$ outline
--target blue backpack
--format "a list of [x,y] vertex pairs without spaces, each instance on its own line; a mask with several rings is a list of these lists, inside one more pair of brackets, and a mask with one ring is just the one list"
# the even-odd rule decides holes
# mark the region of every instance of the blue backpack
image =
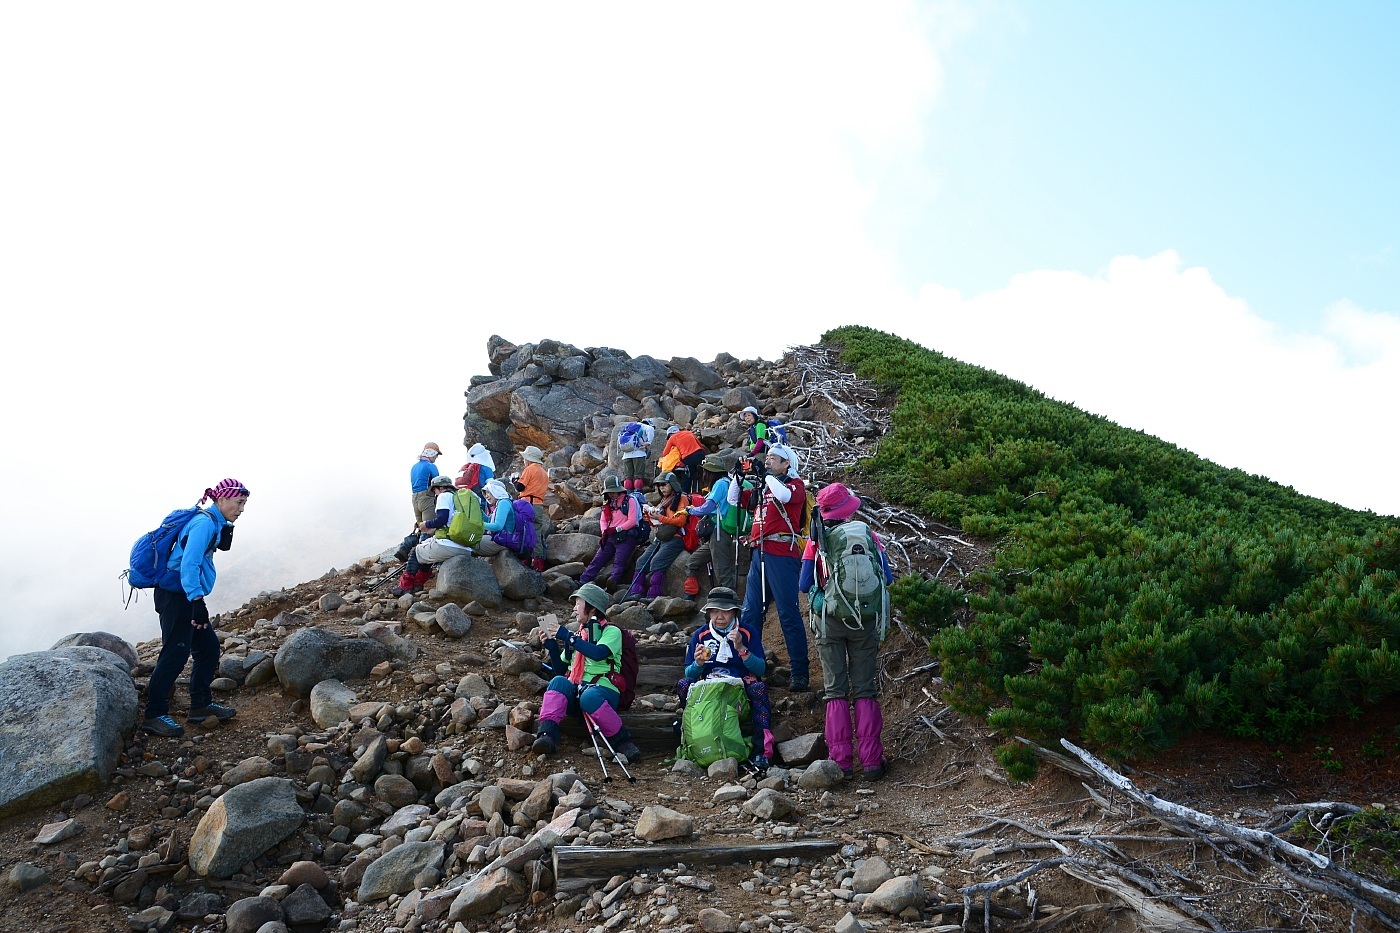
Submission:
[[644,439],[643,425],[637,422],[629,422],[624,424],[619,434],[618,443],[619,449],[624,452],[633,452],[641,449],[647,445]]
[[535,524],[536,514],[533,504],[523,498],[510,501],[515,517],[515,526],[512,531],[493,533],[492,538],[494,542],[520,556],[528,556],[532,554],[538,541]]
[[769,443],[775,443],[785,445],[787,444],[787,437],[785,429],[781,421],[773,419],[765,421]]
[[[170,512],[158,527],[137,539],[130,552],[129,569],[119,576],[131,590],[146,589],[160,585],[165,588],[178,591],[180,587],[178,571],[168,569],[168,563],[175,545],[191,521],[200,514],[208,514],[206,509],[197,506]],[[126,605],[130,604],[132,596],[128,595]]]

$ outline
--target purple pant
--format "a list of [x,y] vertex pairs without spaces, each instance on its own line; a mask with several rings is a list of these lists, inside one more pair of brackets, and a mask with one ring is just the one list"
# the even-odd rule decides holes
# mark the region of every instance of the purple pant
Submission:
[[597,578],[609,562],[613,562],[612,571],[607,575],[615,582],[622,582],[630,558],[637,542],[635,535],[629,530],[619,537],[619,533],[610,533],[605,536],[595,556],[579,579],[580,584],[590,582]]

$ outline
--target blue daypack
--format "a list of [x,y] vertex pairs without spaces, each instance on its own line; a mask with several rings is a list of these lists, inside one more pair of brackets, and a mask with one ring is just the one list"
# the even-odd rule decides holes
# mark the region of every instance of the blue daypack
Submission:
[[624,452],[633,452],[641,449],[647,445],[644,439],[643,426],[638,422],[629,422],[624,424],[619,434],[618,443],[619,449]]
[[770,444],[775,442],[778,444],[787,445],[787,439],[786,431],[782,423],[775,419],[771,419],[764,422],[767,428],[767,436]]
[[533,504],[522,498],[510,501],[515,517],[515,526],[513,531],[493,533],[492,540],[499,545],[521,556],[528,556],[534,552],[538,539],[535,525],[536,513]]
[[[157,528],[141,536],[133,545],[130,553],[128,570],[119,576],[132,590],[151,588],[160,585],[175,591],[181,590],[178,571],[169,569],[168,564],[175,545],[191,521],[201,513],[208,514],[206,509],[196,506],[177,510],[168,514]],[[131,599],[129,595],[125,603],[129,606]]]

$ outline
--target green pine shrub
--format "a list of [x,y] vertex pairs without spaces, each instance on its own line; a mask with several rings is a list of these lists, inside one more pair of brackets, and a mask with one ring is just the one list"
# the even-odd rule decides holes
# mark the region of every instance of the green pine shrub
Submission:
[[1219,466],[1165,442],[1054,400],[1021,383],[868,328],[848,327],[824,335],[861,374],[898,394],[892,430],[861,469],[891,501],[948,520],[997,543],[995,566],[964,581],[968,611],[955,614],[956,592],[928,581],[901,581],[892,594],[897,606],[920,628],[941,663],[950,702],[962,711],[982,714],[1000,732],[1048,743],[1075,734],[1116,758],[1151,755],[1198,728],[1219,728],[1241,736],[1296,741],[1337,715],[1389,700],[1400,692],[1400,590],[1400,521],[1310,498],[1258,476]]

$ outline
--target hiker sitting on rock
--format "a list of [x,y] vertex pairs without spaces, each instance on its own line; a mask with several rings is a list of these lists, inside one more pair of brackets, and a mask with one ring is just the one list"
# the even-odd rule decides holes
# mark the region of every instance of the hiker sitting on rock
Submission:
[[475,551],[482,556],[491,557],[504,552],[514,553],[527,563],[531,561],[533,550],[534,532],[534,508],[527,502],[513,501],[505,484],[499,480],[491,479],[482,486],[482,495],[487,504],[487,516],[482,539]]
[[[433,517],[419,524],[419,532],[433,535],[412,549],[397,587],[391,592],[395,597],[422,589],[432,577],[432,566],[456,556],[473,554],[472,547],[448,537],[448,531],[460,502],[453,477],[439,475],[432,480],[430,487],[437,495]],[[469,506],[474,503],[480,521],[480,505],[473,493],[462,491]]]
[[[638,542],[645,539],[649,532],[642,514],[641,502],[625,488],[625,482],[615,475],[609,475],[603,485],[604,502],[600,516],[601,541],[598,550],[579,580],[581,584],[597,581],[602,588],[609,591],[624,577],[629,561]],[[612,568],[604,573],[610,562]]]
[[715,587],[709,592],[707,601],[702,609],[708,620],[691,637],[685,657],[684,677],[677,682],[677,693],[683,710],[693,684],[715,677],[737,678],[742,681],[750,703],[757,747],[752,759],[758,769],[766,768],[773,751],[773,735],[771,729],[771,708],[765,686],[761,679],[767,667],[761,639],[738,623],[739,600],[733,590],[726,587]]
[[580,586],[573,595],[577,632],[572,632],[563,623],[545,645],[547,652],[552,642],[570,672],[565,676],[556,676],[549,683],[541,703],[537,735],[531,749],[535,753],[548,756],[557,750],[561,735],[561,723],[566,715],[581,715],[590,718],[615,751],[632,762],[642,756],[617,712],[621,694],[613,676],[622,676],[622,631],[605,617],[611,601],[607,593],[594,583]]
[[[887,586],[894,581],[881,541],[865,523],[853,519],[862,501],[842,483],[825,485],[816,498],[822,521],[821,547],[814,538],[804,552],[799,588],[809,594],[813,627],[824,676],[825,738],[831,760],[835,761],[848,779],[853,776],[854,759],[858,754],[865,780],[878,780],[887,769],[881,737],[883,718],[877,698],[878,651],[883,632],[881,613],[888,614]],[[852,705],[855,721],[853,750]]]
[[689,517],[687,511],[688,497],[684,495],[680,479],[674,473],[668,472],[656,477],[656,490],[661,497],[660,505],[644,507],[644,518],[652,527],[652,541],[637,562],[634,576],[624,600],[660,597],[662,593],[666,571],[686,549],[685,530]]

